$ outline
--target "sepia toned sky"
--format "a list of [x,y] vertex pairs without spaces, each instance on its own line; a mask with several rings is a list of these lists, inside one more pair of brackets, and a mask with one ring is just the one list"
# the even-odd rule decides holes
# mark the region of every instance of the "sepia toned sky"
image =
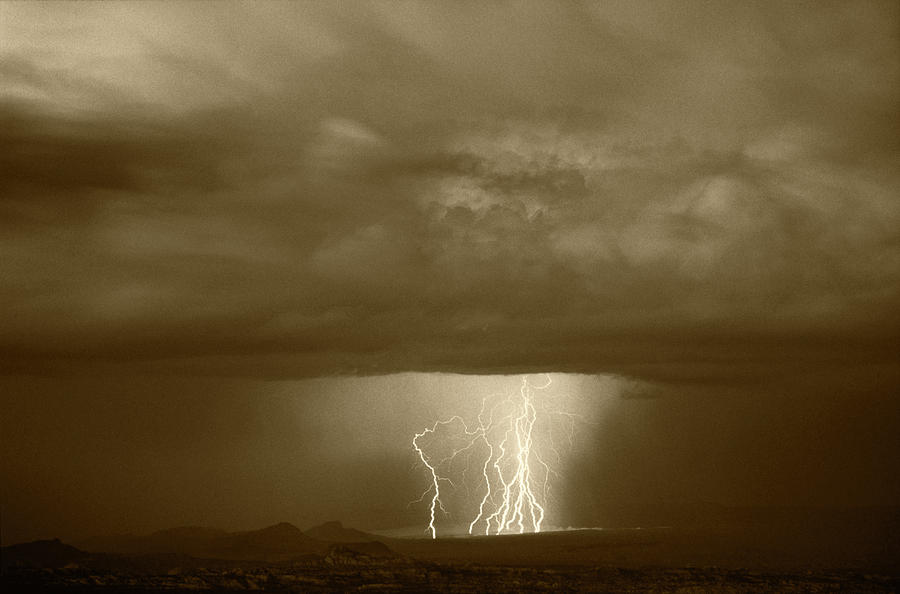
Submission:
[[[199,522],[231,527],[341,513],[318,503],[344,487],[299,488],[315,431],[324,421],[305,413],[286,426],[279,406],[335,407],[333,419],[408,402],[379,426],[405,445],[409,428],[429,421],[405,412],[443,392],[477,391],[477,376],[545,372],[576,373],[574,393],[603,398],[607,431],[589,434],[573,465],[588,499],[570,504],[585,523],[600,501],[704,498],[732,504],[900,504],[896,464],[900,424],[900,10],[895,3],[620,2],[1,3],[0,7],[0,382],[3,405],[3,541],[86,530],[149,529]],[[383,480],[372,480],[381,509],[346,497],[347,517],[370,527],[406,522],[407,493],[389,493],[392,484],[418,483],[392,439]],[[350,394],[378,393],[377,401],[322,399],[347,383]],[[360,465],[358,449],[337,447],[349,469]],[[239,450],[257,458],[227,473]],[[227,474],[235,484],[223,491],[214,486]],[[128,484],[133,505],[114,495]]]

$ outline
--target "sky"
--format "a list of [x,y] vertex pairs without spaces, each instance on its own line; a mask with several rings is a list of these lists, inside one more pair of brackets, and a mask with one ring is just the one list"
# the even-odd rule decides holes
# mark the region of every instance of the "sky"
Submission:
[[[577,402],[590,401],[560,492],[559,524],[599,523],[600,510],[624,501],[713,501],[730,505],[900,505],[896,452],[900,449],[900,8],[893,2],[539,2],[2,3],[0,9],[0,392],[2,400],[2,541],[192,524],[248,529],[267,522],[345,519],[367,529],[419,522],[422,510],[407,510],[423,483],[408,446],[410,434],[494,386],[515,390],[518,374],[549,372]],[[344,441],[341,429],[362,431],[363,441]]]

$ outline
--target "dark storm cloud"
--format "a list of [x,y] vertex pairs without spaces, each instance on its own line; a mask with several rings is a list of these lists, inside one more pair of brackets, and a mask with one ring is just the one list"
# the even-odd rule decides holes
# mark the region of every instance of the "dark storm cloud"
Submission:
[[45,372],[120,365],[215,374],[312,375],[410,370],[616,372],[671,381],[739,379],[830,361],[895,360],[900,292],[897,10],[890,4],[816,7],[537,4],[525,12],[499,6],[373,5],[348,13],[310,4],[272,4],[255,12],[242,5],[70,6],[51,17],[50,7],[5,4],[3,69],[7,77],[0,132],[3,222],[0,226],[3,367],[9,371]]

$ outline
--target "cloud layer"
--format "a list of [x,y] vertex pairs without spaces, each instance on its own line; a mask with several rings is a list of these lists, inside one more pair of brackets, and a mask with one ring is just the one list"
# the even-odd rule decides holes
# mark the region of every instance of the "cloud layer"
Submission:
[[900,63],[898,9],[892,3],[789,5],[627,3],[503,5],[371,4],[346,9],[318,4],[3,4],[0,115],[0,356],[4,371],[42,373],[107,365],[221,374],[298,376],[419,370],[490,372],[545,370],[622,373],[671,380],[733,378],[833,361],[895,363],[900,305]]

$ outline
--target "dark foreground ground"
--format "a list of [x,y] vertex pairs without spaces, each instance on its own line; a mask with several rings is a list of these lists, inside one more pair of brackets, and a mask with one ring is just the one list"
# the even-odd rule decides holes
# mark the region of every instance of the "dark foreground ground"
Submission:
[[564,567],[508,567],[445,564],[391,563],[348,568],[322,566],[310,567],[199,569],[178,573],[155,574],[95,571],[65,568],[20,571],[6,574],[3,579],[5,592],[97,591],[104,592],[224,592],[247,591],[285,592],[332,592],[355,591],[378,592],[519,592],[523,591],[566,592],[900,592],[900,578],[844,571],[805,573],[766,572],[741,569],[703,568],[643,568],[639,569]]
[[226,592],[247,591],[286,592],[761,592],[900,592],[900,516],[894,513],[833,519],[833,514],[798,520],[796,511],[771,519],[734,520],[704,527],[676,528],[573,530],[526,535],[429,539],[377,537],[331,522],[304,532],[286,522],[255,531],[234,533],[198,528],[180,528],[137,537],[129,536],[73,546],[53,539],[2,547],[0,591],[14,593],[74,591],[111,592]]

